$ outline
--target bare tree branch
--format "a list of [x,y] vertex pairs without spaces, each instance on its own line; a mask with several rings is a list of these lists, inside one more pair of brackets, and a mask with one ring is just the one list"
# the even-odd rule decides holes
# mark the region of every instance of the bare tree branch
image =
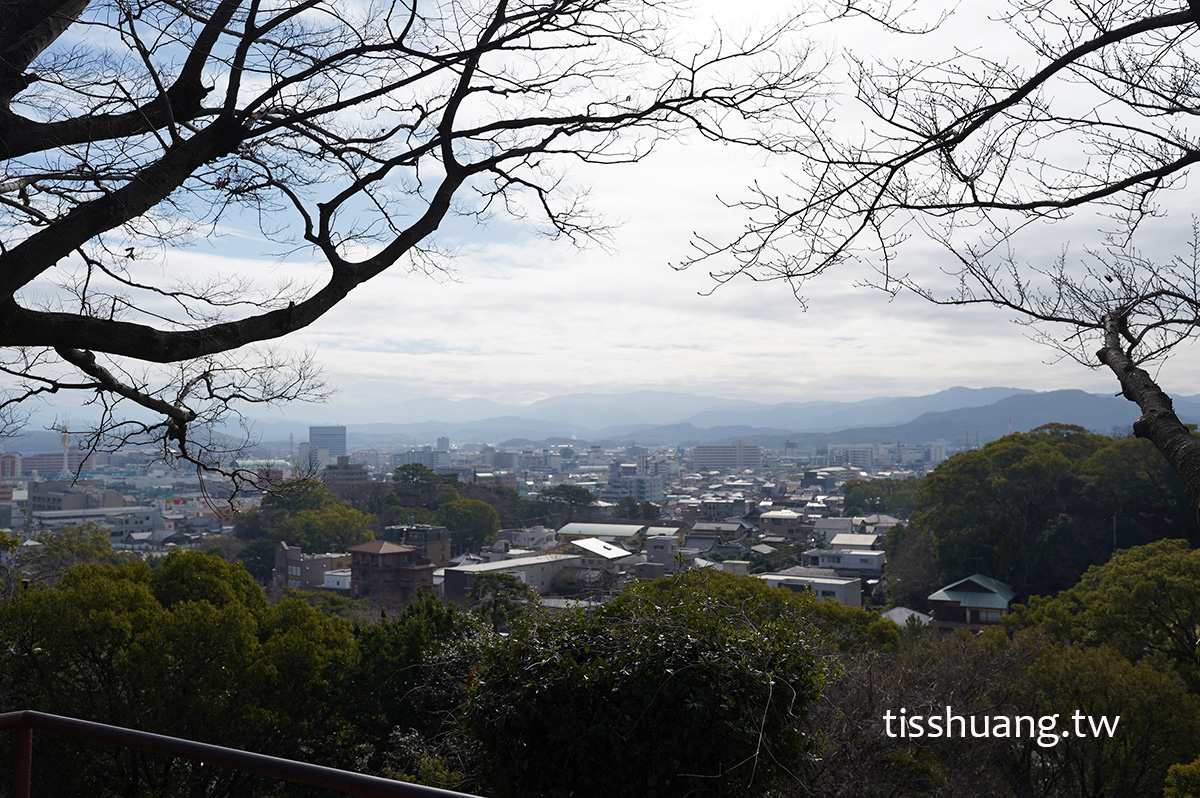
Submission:
[[[791,173],[791,191],[779,193],[755,186],[748,200],[735,204],[751,218],[743,233],[729,241],[696,240],[697,254],[682,266],[705,264],[717,285],[741,277],[764,281],[786,280],[798,292],[807,281],[852,260],[866,262],[878,275],[867,284],[889,292],[909,291],[937,305],[991,305],[1012,314],[1039,339],[1086,366],[1110,368],[1126,397],[1144,412],[1134,432],[1153,441],[1172,464],[1200,509],[1200,442],[1175,414],[1170,399],[1143,367],[1169,356],[1178,345],[1200,334],[1200,232],[1194,224],[1190,255],[1164,263],[1140,252],[1137,237],[1147,220],[1164,215],[1165,190],[1179,186],[1200,158],[1200,82],[1194,40],[1200,32],[1200,3],[1190,0],[1186,7],[1155,2],[1072,2],[1068,0],[1018,0],[985,22],[977,5],[950,15],[972,14],[974,40],[957,39],[940,58],[936,51],[892,64],[854,53],[846,60],[853,100],[866,112],[864,131],[850,135],[842,120],[827,121]],[[1098,241],[1081,254],[1021,256],[1023,245],[1051,223],[1085,212],[1099,217]],[[938,274],[912,267],[910,248],[915,242],[940,244],[951,260]],[[986,55],[994,38],[1026,48],[1002,58]],[[895,31],[894,17],[866,12],[885,31]]]
[[[547,233],[584,241],[604,231],[564,176],[571,162],[618,163],[641,160],[662,140],[692,133],[738,145],[784,151],[798,149],[788,130],[809,113],[805,99],[821,82],[804,44],[795,41],[804,20],[795,18],[734,43],[714,33],[714,44],[674,47],[666,31],[675,8],[665,0],[374,0],[349,4],[330,0],[145,0],[136,4],[32,0],[0,21],[0,349],[36,354],[36,363],[7,358],[4,372],[21,379],[0,401],[0,409],[68,389],[81,390],[103,415],[92,446],[156,441],[163,455],[222,470],[231,450],[215,436],[216,426],[238,408],[323,393],[325,388],[305,357],[284,368],[274,352],[262,363],[232,354],[305,328],[382,272],[399,267],[427,268],[439,226],[454,216],[482,219],[503,213]],[[258,216],[263,234],[283,251],[317,253],[326,273],[312,288],[286,290],[182,272],[171,256],[201,231],[218,230],[230,214]],[[129,404],[155,413],[156,422],[133,421],[121,414]]]

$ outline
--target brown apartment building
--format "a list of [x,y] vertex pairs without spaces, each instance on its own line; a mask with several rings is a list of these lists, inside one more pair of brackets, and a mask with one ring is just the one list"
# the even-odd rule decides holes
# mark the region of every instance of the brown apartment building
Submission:
[[401,608],[410,604],[420,589],[433,591],[433,573],[435,567],[431,560],[421,551],[412,547],[382,540],[376,540],[349,548],[351,573],[351,597],[356,598],[368,598],[377,604],[386,607]]

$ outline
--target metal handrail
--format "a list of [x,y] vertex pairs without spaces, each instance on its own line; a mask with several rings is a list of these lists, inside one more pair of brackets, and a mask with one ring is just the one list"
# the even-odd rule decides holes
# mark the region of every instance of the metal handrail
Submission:
[[357,796],[388,798],[479,798],[468,794],[400,781],[163,735],[29,710],[0,713],[0,730],[16,729],[18,733],[13,798],[29,798],[32,773],[32,740],[34,729],[187,759],[311,786],[321,787]]

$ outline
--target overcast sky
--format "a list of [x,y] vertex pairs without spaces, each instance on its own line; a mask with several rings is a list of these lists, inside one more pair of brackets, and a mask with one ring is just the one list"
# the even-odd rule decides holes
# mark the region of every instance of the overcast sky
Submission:
[[[731,149],[692,140],[667,146],[637,165],[573,171],[571,180],[590,189],[594,205],[614,227],[611,246],[579,250],[500,220],[483,229],[452,228],[442,241],[458,249],[454,280],[437,280],[396,271],[373,280],[308,329],[287,339],[284,347],[313,350],[336,394],[326,405],[291,407],[288,417],[346,423],[387,419],[387,407],[398,400],[427,396],[525,402],[562,393],[659,389],[772,402],[927,394],[954,386],[1007,386],[1040,390],[1078,388],[1094,392],[1116,392],[1113,377],[1057,358],[1055,352],[1035,343],[1002,310],[934,308],[906,295],[894,298],[853,285],[862,275],[849,268],[807,286],[805,312],[785,285],[734,282],[705,297],[713,283],[701,269],[680,273],[670,267],[687,256],[694,232],[717,238],[738,228],[742,218],[716,198],[737,199],[755,177],[779,169]],[[285,271],[268,260],[233,259],[240,247],[253,252],[255,232],[230,228],[234,236],[171,257],[176,264],[224,259],[224,271]],[[1167,390],[1181,395],[1200,393],[1200,373],[1193,352],[1174,358],[1160,376]],[[936,269],[938,253],[913,247],[906,265],[917,271]],[[762,14],[768,5],[722,3],[724,26],[738,4]],[[1057,254],[1064,228],[1046,233],[1047,254]],[[838,40],[823,28],[813,33],[833,50]]]
[[[460,250],[454,282],[394,272],[376,279],[310,328],[291,338],[289,345],[314,349],[338,393],[326,407],[292,408],[288,416],[350,420],[361,410],[381,415],[391,400],[430,396],[524,402],[562,393],[660,389],[770,402],[927,394],[958,385],[969,387],[1006,386],[1041,390],[1079,388],[1093,392],[1116,392],[1112,375],[1058,359],[1056,352],[1037,343],[1004,312],[988,308],[936,308],[904,294],[895,299],[853,283],[866,274],[849,269],[807,285],[805,311],[785,284],[729,283],[706,297],[713,283],[702,269],[677,272],[671,266],[687,254],[692,232],[730,228],[739,218],[714,199],[740,191],[739,170],[722,167],[717,149],[695,144],[595,176],[592,195],[616,227],[611,249],[579,249],[505,229],[478,231]],[[1200,392],[1195,358],[1176,356],[1162,375],[1165,387],[1181,395]]]
[[[936,308],[906,295],[895,298],[853,284],[864,275],[849,268],[806,286],[807,312],[784,284],[731,283],[706,296],[713,283],[701,269],[680,273],[670,267],[687,256],[694,232],[715,238],[740,226],[743,219],[716,199],[738,199],[752,180],[777,168],[729,148],[689,141],[663,149],[640,164],[572,173],[614,228],[611,248],[574,249],[567,243],[547,241],[502,223],[450,237],[460,247],[455,282],[394,273],[378,279],[289,343],[314,349],[339,393],[324,407],[291,409],[288,416],[351,420],[360,412],[383,416],[390,401],[421,396],[474,397],[523,402],[561,393],[662,389],[772,402],[926,394],[954,386],[1008,386],[1040,390],[1078,388],[1094,392],[1116,392],[1110,374],[1084,367],[1035,342],[1004,312],[987,308]],[[1160,373],[1165,388],[1180,395],[1200,392],[1200,375],[1193,352],[1180,352]],[[1046,257],[1053,257],[1071,236],[1090,238],[1088,227],[1063,225],[1045,233]],[[720,4],[720,25],[739,24],[731,8],[745,7],[764,17],[787,4]],[[935,269],[941,254],[912,247],[906,266],[917,272]],[[812,33],[833,53],[848,33],[825,28]],[[700,5],[698,19],[718,7]]]

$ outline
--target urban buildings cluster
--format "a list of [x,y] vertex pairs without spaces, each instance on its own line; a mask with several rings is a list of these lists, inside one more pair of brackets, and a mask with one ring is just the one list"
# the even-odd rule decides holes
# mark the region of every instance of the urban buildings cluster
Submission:
[[[788,443],[780,450],[742,442],[669,447],[580,445],[510,448],[485,443],[453,445],[448,438],[398,451],[349,445],[345,426],[310,427],[308,440],[272,456],[240,463],[282,478],[316,476],[337,496],[374,484],[388,485],[396,468],[416,464],[461,484],[502,485],[529,499],[560,484],[586,489],[594,499],[577,520],[554,529],[538,526],[500,530],[492,544],[479,551],[460,551],[447,527],[417,524],[387,526],[371,541],[337,552],[306,552],[282,542],[277,550],[272,587],[329,591],[401,608],[423,589],[461,602],[479,574],[506,573],[534,588],[548,603],[604,599],[632,580],[652,579],[682,568],[707,567],[756,576],[769,583],[858,607],[886,572],[885,535],[900,519],[884,515],[842,517],[842,486],[850,479],[893,479],[919,475],[948,456],[945,440],[921,445],[837,444],[818,450]],[[241,495],[220,501],[223,485],[162,466],[140,464],[138,454],[87,456],[65,440],[62,452],[30,455],[0,453],[0,525],[29,547],[68,525],[92,524],[109,532],[112,547],[154,556],[178,547],[197,547],[234,532],[238,511],[255,507],[261,496]],[[994,620],[992,611],[973,620]]]

